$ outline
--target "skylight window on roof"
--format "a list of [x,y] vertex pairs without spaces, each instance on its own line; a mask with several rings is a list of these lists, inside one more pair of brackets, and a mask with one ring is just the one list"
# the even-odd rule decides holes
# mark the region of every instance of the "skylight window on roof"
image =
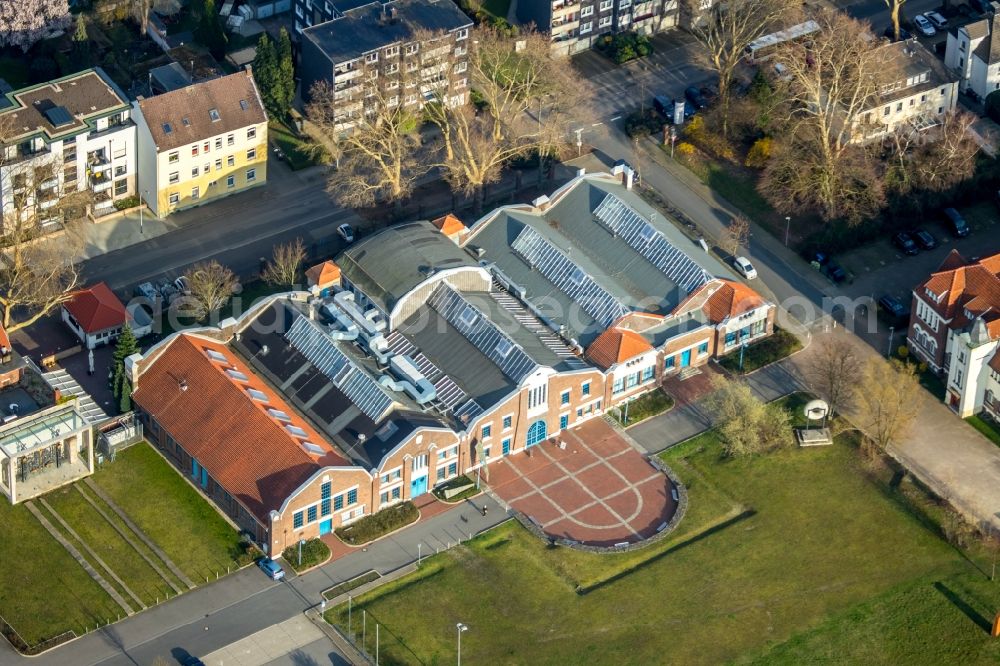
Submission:
[[308,436],[306,432],[300,427],[293,425],[286,425],[285,427],[288,432],[295,436],[304,438]]
[[247,390],[251,398],[256,401],[266,403],[268,402],[268,398],[265,393],[257,389],[252,388],[248,388]]
[[247,111],[249,108],[248,102],[244,99],[240,99],[240,107],[243,111]]
[[172,127],[170,123],[163,123],[162,128],[164,133],[169,135],[172,131]]
[[212,349],[205,349],[205,353],[211,360],[219,362],[227,362],[227,357],[219,351]]
[[472,326],[478,319],[478,315],[474,308],[467,306],[461,311],[460,318],[461,322],[468,326]]
[[217,109],[214,108],[209,110],[210,119],[214,122],[220,121],[221,117]]
[[495,348],[496,354],[501,358],[505,358],[509,355],[513,348],[513,344],[507,339],[500,339]]
[[235,369],[231,368],[226,370],[226,374],[231,378],[238,381],[245,382],[249,382],[249,378],[243,373]]
[[188,117],[183,117],[182,119],[182,123],[185,127],[189,127],[190,125],[190,121]]
[[380,441],[384,442],[398,431],[398,426],[392,421],[388,421],[383,426],[376,430],[374,434]]
[[324,454],[324,449],[317,445],[311,442],[305,441],[307,442],[302,442],[302,447],[309,453],[315,455],[320,456]]
[[290,422],[291,420],[290,416],[285,412],[281,410],[273,408],[269,408],[267,411],[269,415],[278,420],[286,422]]

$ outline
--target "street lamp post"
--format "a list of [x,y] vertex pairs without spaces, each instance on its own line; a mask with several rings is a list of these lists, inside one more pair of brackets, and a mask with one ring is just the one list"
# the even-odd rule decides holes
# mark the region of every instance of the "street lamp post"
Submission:
[[674,157],[674,148],[677,136],[676,128],[671,127],[670,132],[670,139],[671,151],[670,155],[672,160]]
[[302,553],[302,546],[304,545],[305,541],[304,539],[300,539],[298,543],[298,566],[301,567]]
[[785,236],[784,243],[787,248],[788,244],[790,225],[790,216],[785,216],[786,224],[786,231]]
[[461,637],[462,633],[468,630],[468,626],[460,622],[456,624],[457,632],[457,666],[461,666]]
[[894,333],[894,326],[890,326],[889,331],[889,339],[887,353],[887,358],[891,358],[892,352],[893,341]]

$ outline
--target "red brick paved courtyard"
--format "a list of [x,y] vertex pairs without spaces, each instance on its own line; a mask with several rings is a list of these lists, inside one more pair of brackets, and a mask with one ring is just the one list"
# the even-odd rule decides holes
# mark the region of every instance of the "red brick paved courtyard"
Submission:
[[489,466],[489,487],[508,505],[530,517],[551,537],[567,539],[591,545],[606,546],[645,539],[657,533],[673,515],[676,509],[670,479],[656,469],[603,419],[594,419],[559,436],[565,449],[548,440],[524,452],[519,452]]

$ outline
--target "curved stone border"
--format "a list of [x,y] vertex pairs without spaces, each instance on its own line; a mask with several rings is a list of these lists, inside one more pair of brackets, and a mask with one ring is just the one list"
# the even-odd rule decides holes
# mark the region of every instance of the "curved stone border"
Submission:
[[[678,497],[677,508],[664,529],[648,538],[640,541],[631,542],[623,546],[603,546],[591,545],[568,539],[554,538],[545,532],[533,519],[503,502],[498,502],[510,512],[524,528],[540,539],[552,545],[564,546],[585,552],[603,554],[629,552],[647,547],[664,539],[667,535],[671,534],[686,513],[688,504],[688,496],[686,488],[670,468],[656,457],[646,457],[647,462],[667,477],[676,489]],[[499,499],[491,492],[494,499]]]

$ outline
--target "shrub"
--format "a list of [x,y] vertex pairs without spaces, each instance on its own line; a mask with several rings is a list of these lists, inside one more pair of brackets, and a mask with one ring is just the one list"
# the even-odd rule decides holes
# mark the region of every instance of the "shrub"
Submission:
[[595,48],[618,64],[622,64],[631,60],[649,55],[652,51],[652,46],[648,37],[644,35],[639,35],[633,32],[626,32],[613,35],[606,35],[597,42]]
[[697,141],[704,138],[705,132],[704,120],[702,116],[696,115],[689,122],[682,132],[684,136],[692,140]]
[[897,351],[898,357],[905,360],[909,355],[909,348],[905,345],[901,345]]
[[695,148],[693,144],[686,142],[681,142],[676,146],[676,150],[678,154],[684,157],[692,157],[695,153]]
[[330,549],[320,538],[314,538],[306,541],[302,546],[301,551],[301,566],[299,563],[299,548],[297,543],[285,549],[282,554],[282,557],[289,566],[297,572],[303,571],[323,562],[330,556]]
[[347,544],[354,545],[361,545],[367,543],[404,526],[416,521],[420,513],[412,502],[407,501],[387,508],[363,518],[345,527],[337,528],[336,535]]
[[138,195],[133,195],[114,202],[114,207],[118,210],[123,210],[135,207],[140,204]]
[[653,134],[659,134],[662,130],[664,124],[663,120],[655,110],[648,109],[644,112],[637,111],[630,114],[625,118],[624,125],[626,134],[631,138],[647,136]]
[[[798,339],[790,332],[775,326],[771,335],[749,345],[743,353],[743,362],[742,373],[748,373],[782,359],[800,350],[802,346]],[[740,372],[740,350],[738,348],[719,359],[719,365],[733,372]]]
[[771,157],[772,149],[772,139],[765,136],[755,141],[748,152],[745,162],[745,166],[753,168],[763,168]]

